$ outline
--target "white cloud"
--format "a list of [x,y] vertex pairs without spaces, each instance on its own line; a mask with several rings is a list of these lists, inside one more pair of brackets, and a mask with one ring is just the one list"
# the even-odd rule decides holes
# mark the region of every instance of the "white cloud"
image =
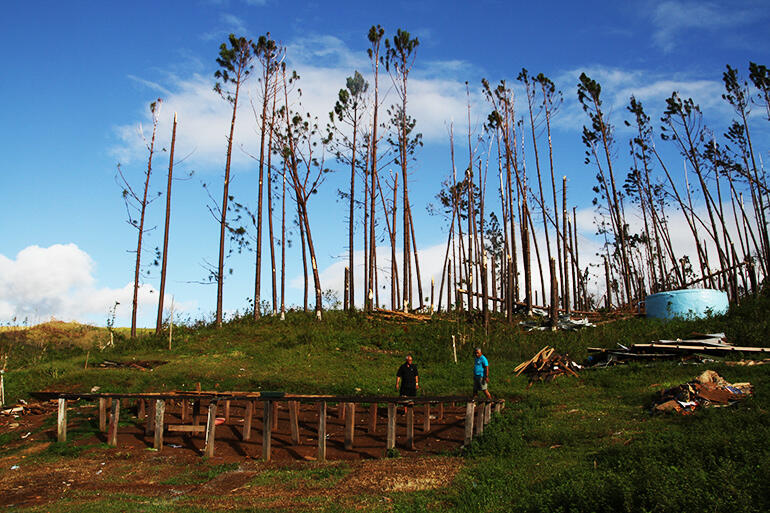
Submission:
[[[22,250],[12,259],[0,254],[0,322],[15,324],[26,321],[33,324],[55,318],[68,321],[93,322],[104,325],[109,311],[117,300],[120,304],[116,312],[117,325],[129,325],[134,284],[130,283],[117,289],[96,286],[93,274],[95,265],[91,257],[76,245],[71,244],[55,244],[49,247],[30,246]],[[141,285],[138,299],[139,307],[144,316],[139,325],[153,325],[156,311],[158,292],[151,285]],[[177,311],[191,309],[193,304],[176,304]],[[168,297],[165,301],[168,306],[172,298]]]
[[659,3],[652,12],[652,21],[655,28],[653,35],[653,43],[667,53],[674,51],[678,40],[685,40],[696,31],[706,32],[713,36],[719,31],[735,30],[756,20],[758,16],[762,17],[761,12],[764,5],[751,2],[743,2],[743,6],[732,2],[730,6],[723,3],[686,0],[670,0]]

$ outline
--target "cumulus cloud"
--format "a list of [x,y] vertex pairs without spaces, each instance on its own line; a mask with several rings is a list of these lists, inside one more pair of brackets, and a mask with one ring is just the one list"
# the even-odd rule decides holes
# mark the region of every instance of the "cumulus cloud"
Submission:
[[[0,254],[0,322],[14,324],[26,321],[33,324],[54,318],[69,321],[105,323],[109,311],[116,302],[120,303],[116,311],[116,325],[126,325],[130,323],[133,283],[128,283],[120,288],[97,287],[94,275],[95,263],[89,255],[74,244],[53,244],[48,247],[30,246],[22,250],[12,259]],[[139,307],[145,314],[142,325],[152,325],[157,307],[158,292],[150,285],[141,285],[139,293]],[[188,308],[192,305],[188,304],[181,307]]]

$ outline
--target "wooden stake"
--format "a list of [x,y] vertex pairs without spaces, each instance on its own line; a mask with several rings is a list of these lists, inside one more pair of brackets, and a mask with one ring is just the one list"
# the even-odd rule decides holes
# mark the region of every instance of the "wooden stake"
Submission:
[[181,402],[181,420],[184,424],[184,422],[188,422],[189,418],[189,404],[187,399],[183,399]]
[[289,419],[292,443],[295,445],[299,445],[300,443],[298,421],[299,401],[288,401]]
[[377,423],[378,403],[371,403],[369,409],[369,414],[368,433],[373,435],[376,431]]
[[424,413],[423,430],[426,434],[430,431],[431,427],[430,417],[431,413],[431,408],[430,403],[426,403],[424,406]]
[[274,409],[274,402],[269,400],[264,402],[263,417],[263,436],[262,459],[269,462],[271,458],[271,441]]
[[327,406],[327,402],[319,402],[318,405],[319,416],[318,433],[318,461],[322,462],[326,460],[326,428]]
[[274,430],[278,430],[278,421],[279,417],[278,413],[279,407],[279,403],[278,401],[274,401],[272,402],[271,425],[271,429]]
[[106,398],[102,397],[98,398],[99,420],[99,428],[100,432],[107,432],[107,406],[106,408],[107,403]]
[[492,410],[492,404],[491,402],[487,402],[485,406],[484,421],[484,425],[488,425],[491,420]]
[[67,436],[67,409],[66,399],[60,397],[58,400],[57,433],[57,441],[61,443],[66,442]]
[[200,410],[201,408],[200,399],[197,399],[193,401],[193,425],[199,425],[200,421]]
[[248,441],[251,437],[252,425],[252,421],[254,413],[254,402],[250,400],[246,403],[244,419],[244,425],[242,437],[244,441]]
[[204,454],[205,457],[212,458],[215,452],[215,438],[216,422],[217,402],[213,400],[209,402],[208,410]]
[[154,443],[154,448],[159,451],[162,449],[163,443],[164,423],[165,405],[165,401],[161,399],[157,399],[155,405],[155,420]]
[[115,447],[117,446],[117,434],[119,422],[120,404],[120,398],[114,398],[112,405],[112,411],[110,417],[108,440],[108,445]]
[[465,424],[464,445],[468,445],[472,442],[474,427],[474,422],[475,402],[468,402],[466,405]]
[[395,448],[396,436],[396,404],[392,403],[388,403],[388,420],[386,436],[386,449],[391,449]]
[[224,409],[225,423],[229,424],[230,420],[230,418],[231,400],[226,400],[225,402]]
[[409,450],[414,450],[414,407],[411,403],[406,407],[407,441],[406,445]]
[[452,339],[453,353],[454,361],[457,365],[458,361],[457,359],[456,342],[455,335],[452,335]]
[[345,403],[346,407],[345,428],[345,437],[344,446],[346,450],[350,450],[353,448],[355,429],[355,403],[349,402],[350,403]]
[[437,420],[439,421],[443,421],[444,417],[444,403],[439,403],[438,408],[439,408],[438,412],[438,416]]

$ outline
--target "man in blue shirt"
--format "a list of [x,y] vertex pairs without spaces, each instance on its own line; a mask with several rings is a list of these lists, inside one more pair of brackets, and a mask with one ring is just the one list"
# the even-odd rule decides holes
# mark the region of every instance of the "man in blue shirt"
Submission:
[[473,395],[476,396],[479,391],[483,391],[488,399],[492,399],[488,390],[489,372],[489,366],[487,358],[482,353],[481,348],[475,348],[474,351],[475,358],[474,365],[474,384]]

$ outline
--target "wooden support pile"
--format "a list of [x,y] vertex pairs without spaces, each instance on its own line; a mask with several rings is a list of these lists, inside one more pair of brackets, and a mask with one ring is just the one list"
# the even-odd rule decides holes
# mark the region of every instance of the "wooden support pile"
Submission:
[[561,375],[570,375],[578,377],[576,370],[580,370],[580,366],[566,356],[556,353],[554,348],[546,346],[529,360],[521,363],[514,370],[517,376],[524,373],[530,376],[530,382],[538,380],[549,382]]

